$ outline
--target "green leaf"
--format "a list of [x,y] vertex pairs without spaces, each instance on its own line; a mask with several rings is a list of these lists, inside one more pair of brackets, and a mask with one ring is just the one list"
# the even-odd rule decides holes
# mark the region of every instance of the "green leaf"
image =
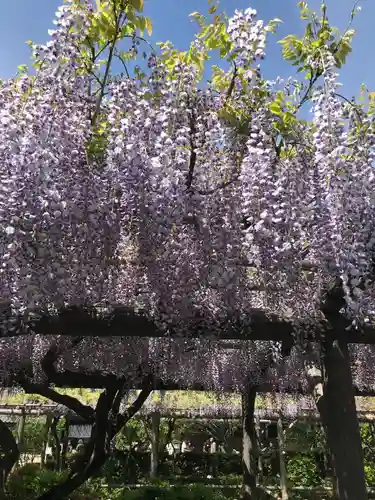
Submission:
[[27,72],[27,66],[26,64],[22,64],[17,67],[19,73],[23,74]]
[[217,9],[217,5],[212,5],[209,10],[208,13],[211,14],[215,13]]
[[138,12],[142,12],[144,8],[144,0],[128,0],[130,5],[134,7]]
[[145,27],[147,31],[149,36],[151,36],[152,35],[153,27],[151,18],[145,18]]
[[142,37],[144,33],[144,31],[146,28],[146,18],[142,16],[140,16],[136,18],[135,24],[138,28],[141,35]]
[[280,115],[282,111],[279,104],[276,101],[269,106],[270,111],[274,114],[276,115]]

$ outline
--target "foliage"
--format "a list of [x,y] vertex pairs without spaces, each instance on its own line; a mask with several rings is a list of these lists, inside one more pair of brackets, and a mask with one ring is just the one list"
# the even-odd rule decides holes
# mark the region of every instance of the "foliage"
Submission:
[[[38,497],[42,493],[47,491],[53,486],[59,483],[67,477],[69,471],[58,472],[45,469],[40,469],[40,464],[26,464],[13,472],[10,476],[7,483],[7,491],[9,500],[32,500]],[[105,500],[107,492],[94,482],[90,482],[79,488],[71,495],[69,500],[85,500],[89,498],[93,500]]]
[[298,450],[302,450],[309,453],[324,452],[326,449],[326,444],[324,432],[321,426],[314,423],[303,422],[296,420],[291,423],[286,429],[285,433],[286,441],[286,445],[289,447],[293,447]]
[[15,470],[8,479],[7,488],[8,492],[12,499],[16,500],[20,500],[36,498],[38,494],[48,490],[53,485],[61,481],[66,475],[65,473],[59,473],[48,470],[40,470],[40,464],[27,464]]
[[[221,116],[239,131],[248,128],[251,111],[270,96],[269,88],[259,73],[259,66],[254,65],[255,59],[247,58],[245,64],[241,64],[240,56],[244,49],[242,42],[238,47],[231,36],[231,30],[240,33],[243,22],[250,26],[255,11],[249,9],[234,23],[235,16],[228,24],[228,18],[218,11],[219,2],[209,9],[208,17],[196,12],[189,14],[200,27],[196,39],[191,45],[189,51],[183,52],[176,50],[170,42],[160,43],[163,59],[168,67],[173,67],[177,62],[197,65],[197,78],[203,77],[205,62],[209,60],[211,51],[219,51],[221,62],[225,61],[233,67],[229,72],[216,65],[212,66],[212,85],[217,91],[227,93],[227,100]],[[307,23],[304,35],[300,39],[297,35],[289,34],[280,41],[283,58],[296,68],[297,74],[302,72],[307,84],[295,81],[275,93],[272,100],[268,104],[269,110],[279,118],[272,124],[275,134],[274,138],[278,145],[278,154],[282,157],[294,157],[296,144],[300,139],[299,126],[306,126],[305,120],[297,119],[298,111],[306,101],[311,99],[315,85],[324,72],[322,54],[328,51],[334,57],[336,68],[341,68],[351,50],[352,39],[355,32],[350,26],[360,8],[353,8],[349,25],[342,35],[337,28],[330,26],[327,15],[327,7],[324,0],[321,4],[321,17],[310,9],[306,1],[298,1],[301,19]],[[262,59],[264,55],[264,46],[267,33],[276,33],[277,27],[282,21],[276,18],[271,20],[268,25],[258,24],[254,27],[252,53]],[[242,101],[238,102],[238,93],[235,99],[230,99],[234,86],[242,89]],[[253,84],[258,78],[258,86]]]
[[297,486],[301,486],[309,488],[316,486],[322,483],[321,479],[317,473],[315,460],[311,457],[306,455],[299,455],[301,456],[294,457],[288,460],[287,465],[288,478],[291,484]]
[[[50,404],[51,400],[38,394],[32,394],[26,393],[20,389],[15,392],[13,392],[4,399],[3,398],[4,404],[12,404],[16,405],[25,404]],[[99,392],[94,390],[82,388],[72,389],[56,388],[56,391],[60,394],[67,394],[72,397],[76,398],[82,402],[88,404],[92,404],[96,403],[98,398]]]
[[[25,423],[24,430],[22,451],[20,452],[33,454],[34,453],[40,455],[44,439],[44,435],[45,419],[39,418],[27,419]],[[16,429],[13,431],[16,432]]]
[[[121,489],[109,489],[100,485],[97,481],[91,481],[71,495],[70,500],[84,500],[88,498],[95,500],[158,500],[223,500],[229,497],[222,494],[220,489],[208,488],[200,485],[192,486],[184,486],[170,487],[168,482],[157,481],[157,484],[143,487],[132,490],[127,488]],[[59,482],[66,476],[66,473],[59,473],[46,470],[40,470],[39,465],[28,464],[12,474],[8,482],[8,500],[32,500],[40,494]]]
[[118,497],[115,497],[116,500],[223,500],[231,498],[233,499],[237,497],[236,492],[230,496],[224,495],[221,490],[202,486],[184,486],[178,487],[148,486],[143,488],[139,488],[135,490],[123,490]]
[[365,470],[366,480],[368,485],[371,486],[375,485],[375,433],[374,424],[372,422],[361,425],[361,435],[363,447],[364,454]]

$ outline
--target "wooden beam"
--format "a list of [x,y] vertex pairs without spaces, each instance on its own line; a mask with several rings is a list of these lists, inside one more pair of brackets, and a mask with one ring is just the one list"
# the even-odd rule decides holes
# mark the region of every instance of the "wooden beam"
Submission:
[[[220,408],[216,406],[214,412],[211,407],[205,408],[195,408],[191,409],[183,408],[177,408],[149,405],[145,405],[134,418],[149,416],[155,412],[156,408],[162,418],[189,419],[202,420],[213,420],[242,419],[242,410],[240,405]],[[281,418],[285,421],[291,421],[296,419],[316,422],[320,420],[320,416],[314,408],[308,409],[299,409],[297,415],[293,404],[293,412],[288,412],[288,406],[281,410],[273,407],[261,407],[255,408],[254,415],[260,422],[265,421],[276,421]],[[38,416],[55,413],[60,410],[62,415],[69,413],[61,410],[61,405],[49,405],[27,404],[23,410],[21,405],[13,405],[0,405],[0,415],[8,415],[21,416],[23,411],[26,416]],[[357,410],[358,420],[362,422],[375,421],[375,410],[362,410]]]
[[[58,387],[63,388],[77,388],[102,389],[110,386],[118,378],[114,375],[110,374],[105,375],[100,372],[96,373],[61,371],[49,382]],[[182,379],[178,382],[171,380],[156,380],[153,384],[153,390],[187,390],[205,392],[212,390],[212,387],[205,385],[201,382],[191,383],[185,383]],[[124,388],[134,390],[141,389],[142,383],[142,373],[139,377],[130,379],[124,383]],[[301,387],[293,387],[288,390],[285,386],[282,392],[297,395],[306,395],[309,393]],[[375,397],[375,390],[355,388],[355,396]],[[277,392],[277,387],[273,387],[269,384],[262,384],[259,389],[259,393],[273,393]],[[237,392],[236,386],[228,386],[227,391]]]
[[[34,333],[42,335],[56,335],[98,337],[116,337],[120,336],[149,337],[157,338],[167,335],[174,337],[182,336],[180,325],[170,326],[167,331],[157,327],[155,323],[144,315],[136,313],[126,308],[117,307],[111,312],[75,308],[71,307],[53,316],[35,312],[34,319],[15,318],[11,328],[6,327],[9,322],[2,322],[0,316],[0,337],[12,337],[29,333]],[[278,341],[293,341],[295,330],[304,331],[308,339],[318,341],[328,335],[333,339],[340,338],[349,343],[362,343],[371,344],[375,343],[375,326],[370,324],[365,325],[360,329],[354,329],[349,321],[345,322],[345,328],[337,328],[324,319],[315,322],[283,318],[254,308],[248,315],[249,320],[244,323],[243,318],[233,316],[226,318],[219,327],[215,324],[210,324],[202,317],[192,317],[184,323],[184,330],[189,338],[208,338],[251,340]]]

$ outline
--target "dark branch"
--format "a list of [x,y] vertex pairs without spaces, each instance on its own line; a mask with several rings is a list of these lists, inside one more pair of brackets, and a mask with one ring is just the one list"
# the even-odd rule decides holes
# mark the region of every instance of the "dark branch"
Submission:
[[1,473],[0,482],[0,495],[3,499],[2,495],[3,491],[2,490],[6,482],[7,478],[13,467],[16,464],[20,454],[17,444],[12,432],[7,425],[7,424],[0,420],[0,475]]
[[218,191],[227,187],[239,180],[239,174],[228,181],[222,183],[217,186],[216,187],[209,190],[200,190],[197,192],[201,195],[209,195],[213,194]]
[[123,66],[128,79],[130,79],[130,75],[127,67],[123,57],[122,57],[120,53],[116,52],[113,55],[119,59]]
[[238,75],[238,71],[237,67],[235,63],[233,63],[234,65],[234,69],[232,74],[232,78],[229,86],[227,92],[226,97],[226,101],[230,98],[232,94],[235,87],[235,81]]
[[188,190],[190,189],[192,184],[193,180],[194,171],[197,157],[195,149],[194,136],[196,133],[195,117],[193,108],[191,108],[190,127],[189,141],[190,145],[190,157],[189,166],[186,183],[186,186]]
[[49,387],[46,387],[40,384],[36,384],[29,381],[25,378],[19,377],[17,380],[26,393],[31,394],[38,394],[51,400],[58,404],[62,404],[86,420],[92,422],[94,419],[95,410],[91,407],[83,404],[77,399],[68,395],[61,394]]
[[118,415],[116,429],[116,433],[120,431],[123,426],[139,411],[149,396],[153,389],[155,385],[154,378],[150,375],[144,380],[143,387],[140,393],[132,404],[123,413]]

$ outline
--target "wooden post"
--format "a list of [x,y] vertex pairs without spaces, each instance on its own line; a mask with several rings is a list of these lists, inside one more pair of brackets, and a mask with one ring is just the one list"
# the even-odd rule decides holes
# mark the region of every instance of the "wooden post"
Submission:
[[19,452],[19,456],[20,458],[23,451],[24,431],[25,428],[26,416],[24,408],[23,407],[22,412],[22,413],[18,422],[17,433],[17,444]]
[[40,466],[41,470],[44,466],[46,461],[46,450],[48,443],[49,439],[50,429],[53,417],[51,413],[47,413],[46,418],[46,420],[44,430],[44,436],[41,453],[41,459]]
[[288,500],[287,479],[287,474],[285,462],[285,446],[283,426],[281,418],[279,418],[277,422],[278,445],[279,451],[280,476],[280,480],[281,496],[282,500]]
[[160,411],[154,411],[151,417],[151,445],[150,468],[150,477],[154,478],[157,477],[158,470],[159,452],[159,446],[160,424]]
[[258,445],[257,447],[258,457],[258,466],[257,485],[259,486],[262,484],[263,480],[263,465],[261,449],[260,442],[261,444],[261,433],[260,418],[258,414],[255,419],[255,425],[256,437]]
[[242,453],[243,483],[242,500],[252,500],[257,493],[256,479],[257,467],[257,442],[254,421],[254,413],[256,394],[256,387],[248,386],[247,391],[242,394],[242,430],[243,434]]
[[62,448],[60,460],[61,465],[60,468],[61,470],[65,470],[66,468],[67,454],[69,441],[68,437],[69,433],[69,425],[67,416],[65,416],[64,429],[63,429],[61,438],[62,444]]
[[54,461],[54,470],[59,471],[61,466],[61,440],[58,434],[58,432],[57,428],[60,418],[58,415],[54,417],[50,427],[51,431],[52,438],[54,442],[53,447],[53,451],[54,451],[53,455]]
[[217,444],[213,437],[210,438],[209,453],[209,474],[213,477],[217,476],[216,475],[216,466],[217,448]]

